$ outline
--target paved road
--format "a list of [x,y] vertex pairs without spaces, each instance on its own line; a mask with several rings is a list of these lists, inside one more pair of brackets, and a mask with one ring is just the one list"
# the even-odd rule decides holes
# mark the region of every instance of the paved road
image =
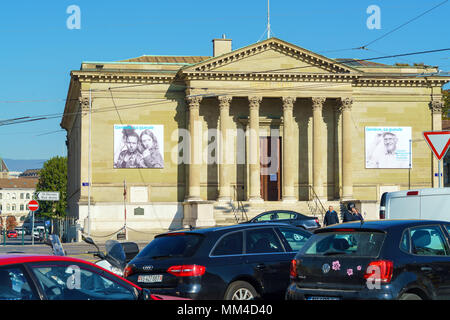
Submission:
[[[34,245],[31,244],[31,236],[27,235],[24,239],[24,245],[22,245],[22,240],[20,235],[18,239],[6,239],[6,245],[3,241],[3,238],[1,238],[0,247],[0,255],[5,254],[21,253],[28,254],[43,254],[45,255],[52,254],[52,248],[36,240]],[[74,257],[93,262],[99,260],[91,254],[86,253],[89,251],[95,251],[95,247],[84,242],[82,243],[64,243],[62,244],[65,251],[68,256]],[[141,251],[150,241],[135,241],[138,245]],[[104,251],[104,243],[99,243],[100,249]]]

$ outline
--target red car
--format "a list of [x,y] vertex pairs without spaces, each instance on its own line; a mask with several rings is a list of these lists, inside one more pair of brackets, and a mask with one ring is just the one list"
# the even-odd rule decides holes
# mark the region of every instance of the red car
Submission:
[[177,299],[173,297],[150,294],[149,289],[144,289],[117,275],[92,263],[79,259],[63,256],[15,255],[0,255],[0,300],[164,300]]
[[7,237],[10,238],[17,238],[18,236],[18,235],[17,231],[13,230],[11,230],[7,232]]

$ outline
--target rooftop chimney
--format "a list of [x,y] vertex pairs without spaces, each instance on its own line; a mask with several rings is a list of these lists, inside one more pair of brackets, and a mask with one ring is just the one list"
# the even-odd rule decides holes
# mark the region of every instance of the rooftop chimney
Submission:
[[228,53],[232,51],[232,40],[230,39],[226,39],[226,38],[225,34],[223,34],[221,39],[214,39],[212,40],[213,44],[213,56],[216,57],[226,53]]

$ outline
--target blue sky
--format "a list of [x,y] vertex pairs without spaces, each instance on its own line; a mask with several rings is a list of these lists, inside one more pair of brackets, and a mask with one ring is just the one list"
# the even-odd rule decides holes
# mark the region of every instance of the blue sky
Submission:
[[[70,71],[79,69],[82,61],[117,61],[146,54],[157,55],[212,55],[212,40],[224,34],[233,40],[233,50],[265,39],[267,12],[267,0],[189,1],[174,0],[170,1],[137,0],[119,1],[94,0],[50,1],[15,0],[1,3],[0,8],[0,89],[0,120],[27,116],[54,115],[51,119],[12,125],[0,126],[0,157],[14,159],[48,159],[54,156],[66,156],[65,133],[59,126],[70,79]],[[292,1],[270,0],[271,22],[273,36],[332,58],[365,58],[445,48],[450,48],[450,1],[385,37],[368,46],[368,50],[342,50],[365,45],[444,1],[440,0],[347,0],[343,1],[325,0],[313,2],[301,0]],[[398,62],[408,63],[421,62],[430,65],[437,65],[447,73],[450,69],[450,51],[375,61],[392,64]],[[70,15],[66,11],[70,5],[77,5],[81,11],[81,29],[67,29],[66,22]],[[381,29],[369,29],[365,23],[370,16],[366,11],[370,5],[378,5],[381,13]]]

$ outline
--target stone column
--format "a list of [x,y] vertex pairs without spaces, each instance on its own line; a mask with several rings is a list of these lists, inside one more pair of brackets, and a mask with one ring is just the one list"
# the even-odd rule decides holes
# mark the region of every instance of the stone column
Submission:
[[[438,99],[434,100],[434,98],[430,103],[430,108],[432,115],[432,131],[442,131],[442,110],[444,105],[442,100]],[[443,187],[443,181],[442,177],[436,177],[434,174],[439,172],[439,162],[433,154],[432,157],[432,167],[433,165],[432,178],[433,182],[432,184],[433,188],[439,188],[439,178],[441,183],[441,187]],[[440,170],[443,175],[443,161],[441,161],[441,166]]]
[[[92,160],[92,146],[90,149],[90,140],[89,133],[91,128],[90,113],[90,104],[92,104],[92,98],[90,102],[89,93],[83,93],[79,98],[79,103],[81,115],[81,127],[80,146],[81,150],[80,151],[81,155],[80,160],[80,180],[83,182],[90,182],[92,186],[91,176],[92,177],[89,160]],[[89,195],[89,187],[82,187],[80,190],[80,201],[88,201]],[[90,151],[91,153],[91,157],[89,157]]]
[[294,146],[295,142],[293,128],[294,124],[293,115],[293,108],[296,98],[294,97],[282,97],[283,107],[283,119],[282,158],[282,179],[283,183],[282,190],[282,201],[295,202],[296,200],[294,189],[294,177],[296,176],[297,172],[295,164],[295,158],[292,154],[292,150],[296,150]]
[[342,179],[343,191],[342,196],[343,200],[349,199],[353,198],[352,165],[352,131],[351,110],[353,102],[353,98],[341,98],[342,127]]
[[190,201],[201,200],[200,193],[200,173],[202,156],[201,155],[202,133],[201,123],[199,117],[199,108],[202,97],[196,96],[192,96],[185,98],[188,104],[189,112],[189,123],[190,145],[190,153],[189,174],[188,193],[187,200]]
[[327,98],[321,97],[312,97],[313,109],[313,188],[318,198],[320,199],[324,198],[323,185],[324,182],[323,175],[326,169],[325,165],[326,154],[323,147],[323,135],[325,134],[323,131],[323,120],[322,113],[323,105],[326,99]]
[[260,169],[260,150],[259,127],[259,107],[263,97],[253,96],[248,98],[249,100],[250,111],[249,126],[249,148],[247,149],[249,153],[250,180],[250,184],[249,201],[262,201],[261,196]]
[[220,156],[219,157],[220,161],[218,165],[219,167],[219,201],[230,201],[231,199],[230,181],[231,171],[230,159],[227,157],[230,157],[232,153],[230,149],[230,141],[232,137],[228,137],[227,130],[230,130],[229,121],[229,115],[230,103],[233,97],[227,96],[218,96],[220,112],[220,131],[221,139],[219,144],[220,152]]

